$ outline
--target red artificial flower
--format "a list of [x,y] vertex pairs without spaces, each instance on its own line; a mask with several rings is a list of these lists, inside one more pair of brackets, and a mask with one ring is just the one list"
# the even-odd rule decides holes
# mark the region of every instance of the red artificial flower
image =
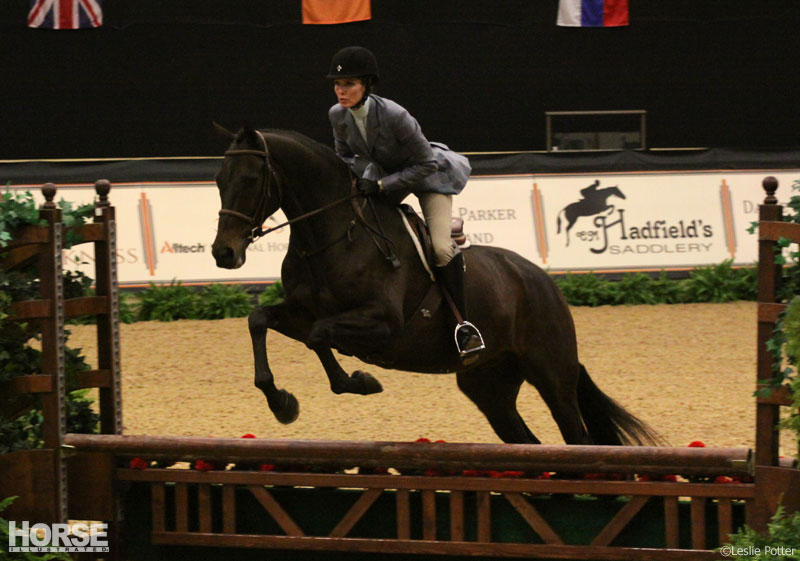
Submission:
[[267,464],[260,464],[259,467],[259,471],[265,471],[269,472],[270,471],[274,471],[276,467],[275,465]]
[[714,481],[714,483],[725,484],[729,484],[734,483],[734,479],[730,477],[726,476],[717,476]]
[[242,435],[241,438],[256,438],[256,436],[250,433],[249,433]]
[[646,474],[642,474],[637,476],[637,481],[648,482],[656,481],[669,482],[677,482],[678,480],[676,475],[668,475]]
[[502,477],[507,478],[520,478],[525,476],[523,475],[525,475],[523,471],[505,471],[503,472],[502,473]]
[[484,475],[484,472],[480,470],[463,470],[462,475],[468,477],[480,477]]
[[428,443],[432,442],[428,439],[423,437],[419,438],[414,442],[419,443]]
[[215,466],[213,464],[201,459],[200,459],[195,462],[194,468],[199,471],[210,471],[215,469]]
[[535,478],[539,479],[551,479],[552,473],[550,472],[543,472]]
[[694,441],[690,443],[689,443],[688,447],[706,447],[706,445],[701,441]]
[[149,463],[141,458],[135,457],[130,461],[129,466],[132,469],[137,469],[141,470],[149,468]]

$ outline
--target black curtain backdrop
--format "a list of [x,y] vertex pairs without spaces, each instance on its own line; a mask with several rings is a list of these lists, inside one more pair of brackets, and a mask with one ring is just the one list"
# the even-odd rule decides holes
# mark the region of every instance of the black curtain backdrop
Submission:
[[305,26],[300,23],[300,0],[103,0],[105,25],[97,30],[59,31],[27,29],[28,0],[2,0],[0,10],[0,159],[82,158],[220,155],[227,142],[214,135],[212,120],[234,129],[243,124],[297,130],[332,145],[326,110],[335,101],[330,83],[324,78],[331,55],[342,46],[359,43],[375,51],[382,72],[379,93],[404,105],[418,118],[428,139],[444,142],[459,151],[524,151],[545,149],[545,111],[646,109],[649,147],[721,147],[741,149],[790,149],[800,146],[797,93],[800,89],[800,4],[795,0],[705,2],[696,0],[630,0],[630,27],[602,29],[561,28],[555,25],[558,0],[372,0],[372,21],[332,26]]

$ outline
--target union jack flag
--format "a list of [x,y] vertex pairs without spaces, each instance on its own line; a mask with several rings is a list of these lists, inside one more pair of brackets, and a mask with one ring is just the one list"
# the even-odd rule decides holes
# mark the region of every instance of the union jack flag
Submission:
[[95,28],[102,25],[102,17],[101,0],[31,0],[31,8],[28,15],[28,26],[33,28],[56,29],[70,29]]

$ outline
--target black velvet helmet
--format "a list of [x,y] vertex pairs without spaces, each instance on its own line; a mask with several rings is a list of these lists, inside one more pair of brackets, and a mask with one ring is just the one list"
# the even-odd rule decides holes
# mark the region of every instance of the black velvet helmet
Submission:
[[332,79],[354,77],[370,77],[372,84],[377,83],[379,78],[377,62],[373,53],[364,47],[354,46],[342,48],[333,56],[327,78]]

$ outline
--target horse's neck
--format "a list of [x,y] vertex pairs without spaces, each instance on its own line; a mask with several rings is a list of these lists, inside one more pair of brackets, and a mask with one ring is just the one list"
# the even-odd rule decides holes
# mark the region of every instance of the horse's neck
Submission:
[[341,175],[342,169],[327,162],[324,154],[318,154],[295,139],[272,133],[267,136],[271,156],[282,183],[283,195],[282,205],[285,214],[290,218],[321,208],[349,194],[349,185],[342,181]]
[[601,190],[599,192],[601,195],[601,201],[605,201],[610,197],[619,193],[617,189],[613,187],[609,187]]
[[294,139],[271,133],[267,138],[275,170],[281,185],[281,208],[289,220],[295,220],[320,209],[326,209],[316,215],[303,219],[292,225],[292,233],[304,245],[321,245],[341,234],[341,230],[346,227],[353,214],[350,203],[342,200],[349,195],[349,186],[341,176],[342,169],[334,165],[329,166],[324,154],[316,154]]

